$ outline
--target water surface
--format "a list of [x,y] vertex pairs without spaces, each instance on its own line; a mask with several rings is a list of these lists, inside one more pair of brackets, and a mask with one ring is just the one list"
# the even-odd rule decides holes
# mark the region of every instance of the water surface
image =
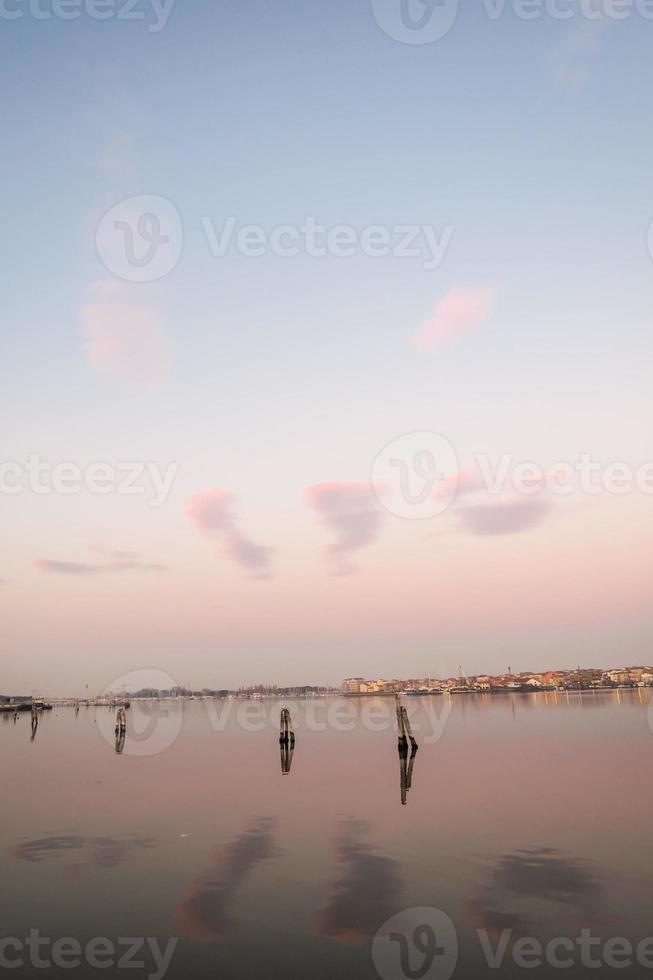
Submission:
[[[372,959],[373,938],[389,918],[405,909],[436,908],[452,921],[458,941],[454,977],[524,976],[511,955],[519,938],[578,937],[584,928],[603,941],[623,936],[634,944],[653,934],[651,856],[653,734],[649,726],[647,691],[565,695],[462,696],[458,699],[406,699],[420,744],[406,788],[410,760],[398,757],[390,700],[369,698],[291,704],[298,739],[287,774],[283,774],[277,727],[281,702],[239,704],[169,703],[144,737],[151,706],[132,705],[124,746],[114,738],[115,713],[106,708],[60,708],[43,716],[33,739],[28,715],[0,718],[2,936],[24,939],[35,929],[47,938],[75,937],[82,945],[95,938],[156,937],[162,946],[178,937],[166,977],[370,978],[410,976],[400,965],[400,942],[394,939],[395,961],[379,944]],[[437,954],[429,971],[419,974],[424,958],[413,946],[420,913],[409,913],[406,933],[412,973],[437,978],[450,976],[444,955]],[[508,929],[510,938],[500,970],[489,970],[478,931],[495,947]],[[537,976],[597,974],[576,960],[564,971],[546,964],[528,972]],[[145,964],[126,973],[135,978],[156,973],[151,955],[139,955]],[[79,978],[102,974],[84,963],[66,973]],[[43,976],[43,972],[26,961],[14,977]],[[618,971],[625,976],[653,976],[642,964]],[[104,975],[123,975],[113,966]]]

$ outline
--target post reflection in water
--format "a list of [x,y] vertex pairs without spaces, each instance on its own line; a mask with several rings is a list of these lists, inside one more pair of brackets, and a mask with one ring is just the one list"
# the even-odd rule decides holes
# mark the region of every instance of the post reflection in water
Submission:
[[35,705],[32,705],[31,710],[31,738],[30,740],[32,743],[35,739],[39,724],[38,713]]
[[414,765],[417,752],[417,747],[413,747],[409,755],[407,746],[399,746],[398,750],[400,770],[400,793],[401,803],[404,807],[407,803],[407,795],[411,788],[412,784]]
[[290,745],[286,743],[280,745],[281,767],[281,771],[283,775],[289,774],[291,770],[292,762],[294,751],[294,744]]

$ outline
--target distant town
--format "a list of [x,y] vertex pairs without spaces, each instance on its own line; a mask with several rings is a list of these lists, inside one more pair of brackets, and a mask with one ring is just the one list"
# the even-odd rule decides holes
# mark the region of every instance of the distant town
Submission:
[[443,679],[421,678],[387,680],[383,679],[370,680],[360,677],[347,678],[342,684],[341,693],[352,695],[378,695],[400,693],[411,694],[427,694],[525,692],[553,690],[589,690],[646,687],[653,687],[653,666],[611,668],[607,670],[596,668],[578,668],[571,670],[552,670],[541,672],[525,672],[514,674],[509,667],[507,673],[498,675],[483,674],[471,676],[464,675],[461,670],[457,676]]
[[32,702],[39,708],[55,705],[116,705],[128,700],[164,700],[183,699],[187,700],[292,698],[347,696],[391,696],[397,694],[410,696],[514,693],[531,693],[541,691],[590,691],[653,687],[653,666],[637,666],[606,669],[590,668],[513,673],[509,667],[506,674],[466,676],[461,670],[457,676],[442,678],[367,679],[362,677],[346,678],[339,687],[305,685],[301,686],[282,687],[275,685],[259,685],[229,689],[202,688],[197,690],[180,686],[164,690],[149,688],[132,691],[122,689],[84,698],[46,698],[27,695],[0,695],[0,711],[29,710]]

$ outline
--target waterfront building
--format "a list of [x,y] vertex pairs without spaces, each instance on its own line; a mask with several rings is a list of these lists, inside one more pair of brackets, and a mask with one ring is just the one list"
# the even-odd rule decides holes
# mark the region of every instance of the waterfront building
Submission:
[[360,693],[362,684],[365,684],[365,679],[361,677],[347,678],[343,681],[342,688],[345,693]]

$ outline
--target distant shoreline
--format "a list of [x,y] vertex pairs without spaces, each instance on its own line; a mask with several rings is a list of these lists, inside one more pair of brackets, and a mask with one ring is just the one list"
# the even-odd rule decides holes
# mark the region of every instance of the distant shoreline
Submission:
[[[590,695],[653,690],[653,686],[624,686],[593,688],[560,688],[525,690],[509,689],[474,690],[451,692],[445,690],[438,692],[402,692],[399,696],[403,698],[449,698],[453,700],[465,700],[471,696],[496,698],[501,696],[566,695]],[[260,701],[334,699],[338,698],[353,699],[370,699],[374,698],[391,699],[395,697],[395,692],[334,692],[324,694],[290,695],[283,693],[277,694],[195,696],[131,697],[131,702],[136,704],[153,702],[180,703],[219,701]],[[49,698],[47,704],[55,707],[106,708],[112,709],[117,706],[117,702],[89,700],[80,700],[72,698]],[[13,710],[14,706],[2,705],[2,710],[6,712]]]

